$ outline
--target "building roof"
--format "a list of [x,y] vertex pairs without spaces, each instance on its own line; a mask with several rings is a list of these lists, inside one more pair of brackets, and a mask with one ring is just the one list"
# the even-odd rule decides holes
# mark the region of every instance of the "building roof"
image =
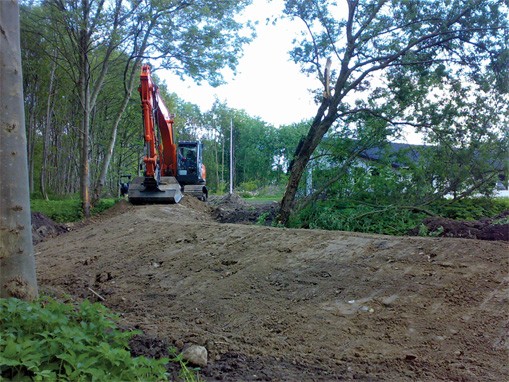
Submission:
[[431,146],[419,145],[414,145],[403,143],[387,142],[387,144],[381,147],[373,147],[362,151],[359,156],[365,160],[379,161],[388,154],[394,159],[392,166],[396,168],[404,167],[406,165],[397,159],[398,155],[400,158],[402,155],[413,162],[418,162],[422,151],[422,150]]

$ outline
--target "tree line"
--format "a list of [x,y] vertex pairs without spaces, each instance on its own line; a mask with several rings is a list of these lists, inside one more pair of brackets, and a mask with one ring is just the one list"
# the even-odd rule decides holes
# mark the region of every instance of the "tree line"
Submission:
[[[220,70],[226,67],[234,69],[244,45],[251,40],[251,27],[236,21],[236,17],[251,1],[224,1],[220,2],[200,1],[162,1],[46,0],[41,2],[24,1],[21,8],[22,50],[25,79],[25,100],[28,115],[29,159],[30,167],[34,167],[37,144],[42,141],[41,153],[42,161],[38,184],[43,197],[47,197],[47,189],[61,193],[80,192],[85,217],[90,214],[90,203],[100,198],[107,181],[113,155],[117,155],[116,161],[130,161],[136,154],[137,145],[133,135],[130,122],[138,110],[133,97],[141,63],[148,60],[157,60],[159,66],[196,81],[207,81],[212,84],[220,84],[223,80]],[[120,155],[114,152],[118,145],[122,148]],[[123,139],[117,146],[118,132]],[[31,171],[30,179],[34,179],[35,171]]]

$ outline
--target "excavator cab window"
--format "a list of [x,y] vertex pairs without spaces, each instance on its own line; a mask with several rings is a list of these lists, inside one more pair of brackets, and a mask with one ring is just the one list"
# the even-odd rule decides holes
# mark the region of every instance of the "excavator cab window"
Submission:
[[197,170],[197,146],[180,146],[178,152],[178,162],[179,175],[187,175],[196,174]]

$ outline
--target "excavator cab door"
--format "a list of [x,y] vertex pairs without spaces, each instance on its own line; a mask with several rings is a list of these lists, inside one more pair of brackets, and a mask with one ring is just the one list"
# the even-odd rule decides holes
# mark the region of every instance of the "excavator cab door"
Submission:
[[180,142],[178,145],[177,155],[178,161],[177,179],[181,185],[199,184],[205,181],[202,177],[202,142]]
[[200,141],[191,142],[185,141],[187,142],[179,142],[177,152],[177,179],[182,187],[184,194],[193,195],[205,201],[208,196],[208,191],[206,185],[205,172],[205,168],[203,164],[202,154],[203,150],[203,145]]

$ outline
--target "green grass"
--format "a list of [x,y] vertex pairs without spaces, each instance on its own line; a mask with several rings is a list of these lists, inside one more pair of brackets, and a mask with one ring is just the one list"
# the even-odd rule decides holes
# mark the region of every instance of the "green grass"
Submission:
[[[31,199],[31,212],[40,212],[54,221],[60,223],[73,222],[83,220],[83,215],[81,209],[81,201],[76,198],[71,198],[67,199],[51,200],[47,201],[42,199]],[[110,198],[108,199],[101,199],[99,203],[93,207],[91,211],[92,215],[98,214],[111,207],[119,200],[117,199]]]

